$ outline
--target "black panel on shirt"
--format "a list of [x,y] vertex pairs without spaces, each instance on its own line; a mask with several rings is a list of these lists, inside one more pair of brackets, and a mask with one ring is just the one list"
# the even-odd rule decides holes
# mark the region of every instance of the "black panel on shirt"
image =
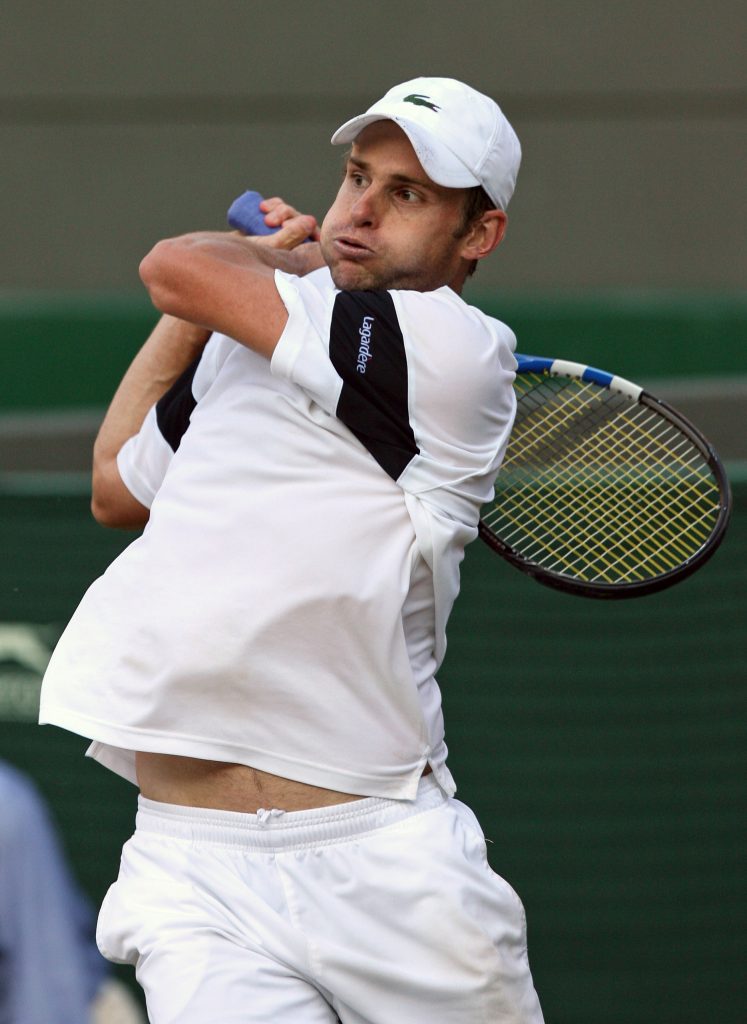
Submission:
[[409,419],[407,362],[403,338],[391,295],[385,291],[348,291],[337,294],[333,311],[330,334],[330,360],[344,382],[335,414],[354,434],[387,473],[396,480],[419,451]]
[[156,415],[159,431],[174,452],[178,449],[181,439],[188,427],[191,414],[197,403],[192,392],[192,383],[200,358],[198,357],[182,374],[165,394],[161,397],[156,406]]

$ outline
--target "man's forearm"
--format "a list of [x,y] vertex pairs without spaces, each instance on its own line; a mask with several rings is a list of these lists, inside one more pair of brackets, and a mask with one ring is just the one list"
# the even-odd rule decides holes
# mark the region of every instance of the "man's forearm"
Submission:
[[288,316],[272,280],[275,268],[301,276],[323,265],[319,244],[300,245],[306,239],[318,235],[315,218],[298,213],[278,199],[272,202],[281,207],[281,225],[276,233],[259,240],[228,232],[201,232],[159,242],[141,263],[141,275],[155,305],[164,314],[122,380],[102,424],[94,446],[92,511],[98,521],[111,526],[138,526],[147,521],[149,513],[130,493],[119,476],[116,459],[124,443],[138,432],[150,408],[201,353],[212,330],[218,330],[270,357]]
[[[191,236],[197,244],[212,245],[219,249],[226,259],[232,259],[239,264],[246,264],[255,260],[271,270],[278,269],[288,273],[303,276],[323,265],[319,244],[315,242],[304,245],[299,244],[306,238],[305,233],[299,231],[297,240],[288,241],[286,236],[290,230],[286,227],[284,236],[245,236],[238,232],[203,232]],[[281,246],[272,244],[281,237],[285,239],[285,244]]]
[[149,289],[157,288],[163,275],[164,267],[172,260],[169,250],[176,255],[188,258],[196,263],[201,260],[222,264],[227,268],[238,267],[261,274],[266,271],[268,277],[275,269],[301,276],[324,265],[319,244],[315,242],[302,246],[296,240],[292,248],[273,244],[279,236],[249,237],[236,232],[196,232],[176,238],[163,240],[142,260],[140,267],[141,276]]
[[171,386],[181,374],[201,353],[210,335],[205,329],[167,315],[163,315],[125,374],[112,400],[96,440],[94,452],[115,456],[126,440],[138,432],[149,409]]

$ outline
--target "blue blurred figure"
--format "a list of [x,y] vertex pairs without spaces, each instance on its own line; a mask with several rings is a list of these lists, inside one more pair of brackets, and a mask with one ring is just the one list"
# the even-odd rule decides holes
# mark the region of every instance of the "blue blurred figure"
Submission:
[[92,1024],[96,1021],[133,1021],[141,1018],[134,1004],[128,1012],[129,993],[120,993],[120,1005],[112,1007],[110,968],[95,946],[95,919],[91,908],[76,884],[68,867],[57,834],[44,802],[33,783],[22,773],[0,759],[0,1024]]

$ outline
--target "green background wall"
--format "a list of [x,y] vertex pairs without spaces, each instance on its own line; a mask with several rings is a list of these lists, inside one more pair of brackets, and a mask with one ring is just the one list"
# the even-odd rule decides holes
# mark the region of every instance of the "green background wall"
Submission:
[[[674,291],[654,292],[536,293],[487,291],[475,285],[464,297],[510,325],[517,335],[519,352],[575,359],[628,377],[639,383],[661,378],[747,376],[747,292],[732,291],[715,294]],[[106,406],[124,370],[157,317],[148,300],[137,293],[90,293],[40,291],[0,294],[0,417],[7,412]]]

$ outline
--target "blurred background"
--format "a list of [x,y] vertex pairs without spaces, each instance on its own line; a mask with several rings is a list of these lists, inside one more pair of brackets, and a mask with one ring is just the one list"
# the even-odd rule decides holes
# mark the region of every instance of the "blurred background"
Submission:
[[321,218],[336,191],[342,155],[328,140],[340,122],[362,111],[394,83],[424,74],[459,77],[498,99],[522,141],[524,155],[506,241],[469,286],[468,299],[513,326],[522,352],[578,359],[646,384],[700,424],[727,463],[735,495],[735,516],[723,547],[699,574],[669,592],[622,604],[584,601],[542,589],[475,545],[468,555],[442,677],[452,766],[463,798],[474,806],[490,838],[492,864],[518,889],[527,907],[531,961],[548,1022],[555,1024],[741,1024],[746,1018],[744,870],[746,549],[747,237],[747,13],[742,2],[467,2],[384,0],[360,7],[335,0],[255,2],[6,0],[0,78],[3,248],[0,263],[0,756],[28,772],[49,804],[73,872],[95,905],[116,873],[120,846],[132,830],[135,790],[82,757],[85,741],[35,723],[39,683],[49,652],[86,587],[133,536],[96,527],[87,509],[90,445],[114,386],[156,318],[138,282],[137,263],[158,238],[195,229],[221,229],[231,199],[248,188],[282,196]]

